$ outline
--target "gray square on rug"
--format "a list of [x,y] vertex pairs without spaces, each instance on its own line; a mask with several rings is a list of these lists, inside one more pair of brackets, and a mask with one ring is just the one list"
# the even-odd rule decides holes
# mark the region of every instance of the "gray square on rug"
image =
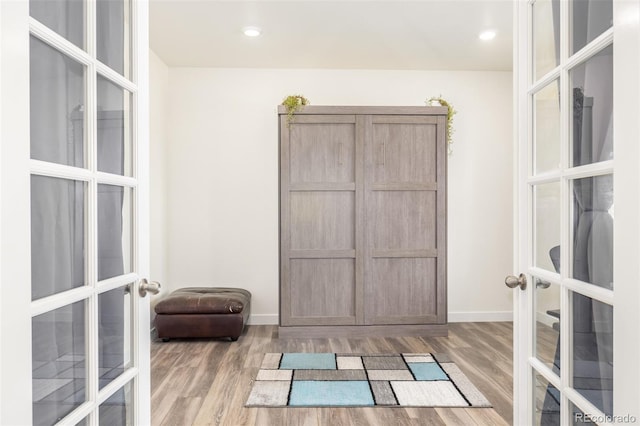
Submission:
[[406,369],[407,366],[402,357],[403,356],[397,355],[399,356],[364,356],[362,357],[366,370],[381,370],[385,369],[394,370]]

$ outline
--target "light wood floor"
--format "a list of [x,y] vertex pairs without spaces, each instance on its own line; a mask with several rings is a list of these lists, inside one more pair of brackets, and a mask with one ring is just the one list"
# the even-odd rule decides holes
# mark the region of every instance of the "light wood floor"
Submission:
[[[349,339],[343,338],[317,339],[278,339],[277,326],[249,326],[237,342],[221,340],[177,340],[164,343],[160,341],[152,342],[151,353],[152,383],[152,421],[154,425],[221,425],[228,426],[255,425],[334,425],[339,426],[364,425],[503,425],[512,423],[512,323],[451,323],[449,337],[413,337]],[[492,404],[494,408],[247,408],[243,407],[265,352],[322,352],[363,353],[433,352],[449,354],[453,360]]]

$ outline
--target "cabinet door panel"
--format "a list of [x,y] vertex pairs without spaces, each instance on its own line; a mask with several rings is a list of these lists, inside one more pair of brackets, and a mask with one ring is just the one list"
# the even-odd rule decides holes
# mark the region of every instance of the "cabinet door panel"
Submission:
[[290,274],[290,281],[291,317],[295,319],[297,324],[355,324],[355,264],[354,259],[291,259]]
[[368,233],[371,237],[371,248],[376,249],[398,249],[421,250],[437,248],[436,235],[436,191],[374,191],[371,196],[370,213],[368,223]]
[[419,123],[393,123],[373,121],[370,144],[372,153],[373,183],[421,183],[425,184],[436,182],[436,160],[437,156],[436,145],[436,139],[437,131],[435,119],[431,117],[422,117]]
[[347,123],[332,124],[324,123],[313,124],[308,123],[295,123],[291,125],[290,140],[290,180],[291,184],[308,183],[339,183],[355,182],[355,123]]
[[372,324],[400,324],[430,322],[435,322],[437,313],[437,263],[435,258],[374,258],[371,263],[371,269],[368,274],[370,287],[370,299],[367,305],[370,309]]
[[355,199],[353,191],[304,191],[290,193],[291,250],[306,250],[355,249]]

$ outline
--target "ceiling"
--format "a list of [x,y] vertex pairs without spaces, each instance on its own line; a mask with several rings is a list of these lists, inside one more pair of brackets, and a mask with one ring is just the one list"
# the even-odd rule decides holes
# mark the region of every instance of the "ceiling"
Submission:
[[[301,0],[280,1],[150,0],[150,47],[171,67],[225,67],[432,70],[486,70],[507,71],[512,69],[512,8],[510,0],[484,1],[480,0],[366,1],[315,1]],[[241,30],[249,25],[262,28],[262,36],[255,38],[246,37]],[[479,32],[490,28],[497,32],[496,38],[489,42],[478,39]]]

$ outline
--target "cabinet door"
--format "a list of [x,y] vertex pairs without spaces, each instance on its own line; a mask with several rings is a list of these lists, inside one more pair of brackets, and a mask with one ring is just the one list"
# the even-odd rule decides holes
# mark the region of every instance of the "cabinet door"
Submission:
[[365,323],[370,324],[444,324],[446,320],[446,168],[445,123],[443,116],[367,116],[365,140],[365,267]]
[[294,122],[288,125],[283,115],[281,122],[281,325],[353,325],[362,321],[362,255],[356,256],[362,233],[359,229],[362,214],[357,211],[362,208],[362,189],[355,191],[358,185],[362,186],[362,146],[355,115],[312,115],[296,117]]

